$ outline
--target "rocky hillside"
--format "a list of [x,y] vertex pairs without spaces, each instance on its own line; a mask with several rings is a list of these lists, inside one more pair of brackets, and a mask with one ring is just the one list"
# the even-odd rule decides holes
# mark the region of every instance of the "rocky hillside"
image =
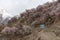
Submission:
[[21,16],[17,18],[15,17],[14,17],[10,20],[9,21],[7,25],[5,26],[7,27],[3,27],[1,30],[1,36],[3,39],[1,40],[5,39],[3,40],[60,40],[60,1],[58,0],[59,1],[55,1],[50,3],[48,2],[43,5],[40,5],[35,8],[29,9],[24,12],[23,12],[19,15]]

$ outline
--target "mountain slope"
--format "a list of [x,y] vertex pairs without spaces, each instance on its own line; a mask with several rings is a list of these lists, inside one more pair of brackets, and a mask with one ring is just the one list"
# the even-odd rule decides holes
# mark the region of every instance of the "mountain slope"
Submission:
[[[60,35],[59,37],[60,33],[60,2],[59,1],[55,1],[50,3],[45,3],[44,5],[40,5],[36,8],[29,9],[24,12],[20,14],[20,18],[19,16],[18,19],[15,17],[14,17],[10,20],[9,21],[6,28],[5,26],[3,30],[2,28],[1,34],[2,32],[3,38],[5,34],[5,38],[9,38],[7,39],[10,40],[8,39],[13,40],[11,39],[15,40],[19,39],[17,40],[60,40]],[[15,39],[13,39],[13,38],[14,38]]]

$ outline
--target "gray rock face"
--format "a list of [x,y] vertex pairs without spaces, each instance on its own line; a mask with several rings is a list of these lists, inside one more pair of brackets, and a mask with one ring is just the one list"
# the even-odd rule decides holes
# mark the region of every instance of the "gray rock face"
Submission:
[[0,14],[0,26],[2,22],[2,14]]
[[7,25],[7,24],[10,19],[10,17],[5,18],[3,21],[2,19],[2,24]]

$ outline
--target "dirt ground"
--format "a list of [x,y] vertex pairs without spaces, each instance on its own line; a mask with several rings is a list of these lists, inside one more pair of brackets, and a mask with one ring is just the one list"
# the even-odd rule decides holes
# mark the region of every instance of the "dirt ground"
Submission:
[[24,39],[22,40],[60,40],[60,22],[56,22],[58,23],[53,24],[48,28],[47,28],[40,30],[38,29],[40,28],[36,28],[32,34],[28,36],[24,37]]
[[32,34],[22,37],[21,38],[17,36],[15,37],[0,37],[1,40],[60,40],[60,21],[58,22],[57,22],[51,25],[48,25],[50,26],[43,29],[40,29],[40,27],[32,28]]
[[27,36],[21,38],[17,37],[15,38],[11,38],[11,40],[60,40],[60,22],[57,22],[51,25],[47,28],[43,29],[41,29],[38,27],[31,30],[33,30],[31,35],[27,35]]
[[58,22],[53,24],[48,28],[46,28],[41,30],[38,28],[32,30],[34,30],[32,34],[23,38],[23,40],[60,40],[60,22]]

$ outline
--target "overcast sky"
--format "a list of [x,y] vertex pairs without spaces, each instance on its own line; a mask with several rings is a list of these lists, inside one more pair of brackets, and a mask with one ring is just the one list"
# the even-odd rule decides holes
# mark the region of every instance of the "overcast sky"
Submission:
[[[33,8],[34,8],[41,4],[46,3],[48,1],[52,2],[51,1],[53,0],[0,0],[0,8],[2,8],[6,10],[7,10],[10,15],[16,15],[24,11],[24,10],[30,8],[28,9]],[[5,15],[6,15],[6,14],[5,13]]]

